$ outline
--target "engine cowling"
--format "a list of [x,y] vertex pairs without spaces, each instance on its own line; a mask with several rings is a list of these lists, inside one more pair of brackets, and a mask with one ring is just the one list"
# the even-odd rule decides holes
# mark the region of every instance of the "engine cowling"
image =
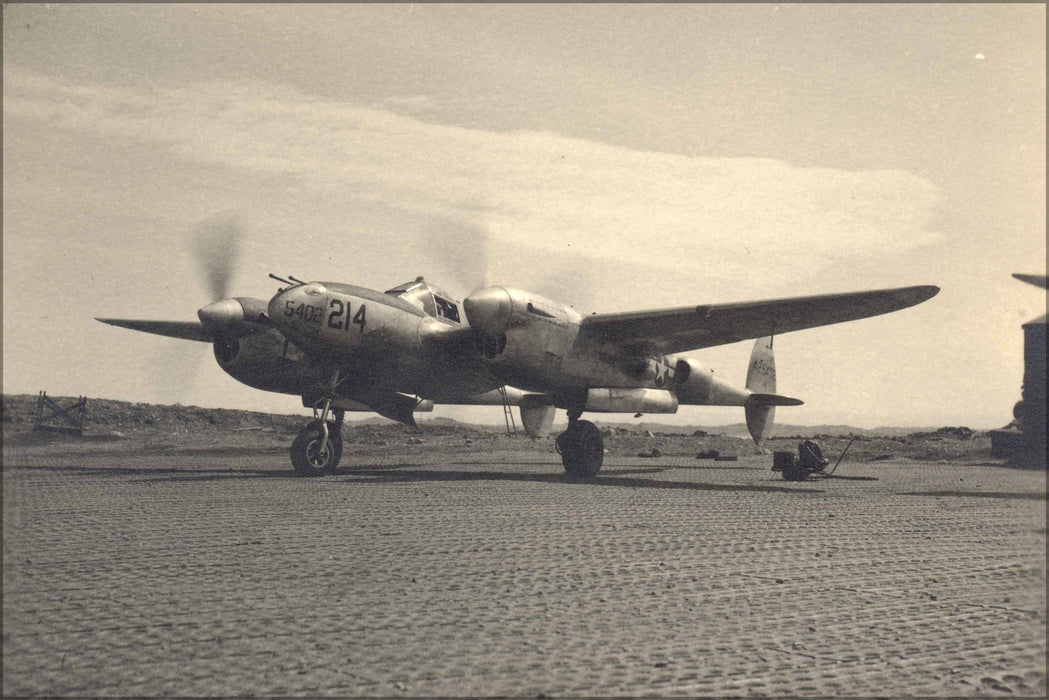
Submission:
[[541,391],[558,381],[561,376],[562,366],[577,336],[581,315],[572,308],[529,291],[508,287],[487,287],[473,293],[464,299],[463,304],[469,324],[477,333],[477,345],[479,353],[503,381],[513,386]]

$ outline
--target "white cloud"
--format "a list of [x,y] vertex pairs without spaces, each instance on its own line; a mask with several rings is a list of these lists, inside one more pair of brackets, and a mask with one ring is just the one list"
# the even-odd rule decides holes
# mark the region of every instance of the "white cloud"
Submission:
[[549,133],[522,131],[502,133],[430,123],[379,108],[325,100],[266,83],[205,83],[138,93],[102,85],[67,85],[15,67],[5,66],[4,118],[30,119],[53,127],[154,144],[191,162],[212,163],[258,172],[291,175],[309,187],[363,199],[425,215],[447,217],[483,226],[491,237],[557,251],[569,244],[602,256],[651,266],[690,265],[710,271],[712,261],[723,275],[739,274],[739,249],[744,245],[767,261],[787,264],[804,258],[809,266],[825,265],[845,257],[906,251],[936,239],[929,227],[940,197],[932,183],[903,171],[852,172],[823,168],[806,168],[771,159],[698,157],[641,151]]

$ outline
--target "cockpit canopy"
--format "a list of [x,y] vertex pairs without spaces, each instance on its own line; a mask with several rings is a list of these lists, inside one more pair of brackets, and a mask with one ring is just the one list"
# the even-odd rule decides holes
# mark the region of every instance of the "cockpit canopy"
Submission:
[[460,324],[461,320],[458,303],[448,294],[430,285],[420,276],[413,281],[404,283],[384,292],[397,297],[424,311],[429,316],[451,323]]

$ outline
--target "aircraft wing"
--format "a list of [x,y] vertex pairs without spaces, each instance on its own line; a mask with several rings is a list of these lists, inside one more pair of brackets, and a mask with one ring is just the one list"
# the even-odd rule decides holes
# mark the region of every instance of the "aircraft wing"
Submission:
[[111,325],[154,334],[175,338],[205,342],[211,342],[215,339],[204,327],[200,322],[156,321],[95,318],[99,321]]
[[1017,279],[1042,288],[1046,290],[1049,279],[1046,275],[1038,275],[1017,273],[1013,273],[1013,277]]
[[581,321],[580,338],[617,345],[626,353],[643,355],[682,352],[880,315],[915,305],[934,296],[940,289],[935,286],[915,286],[901,288],[851,293],[822,295],[751,302],[681,307],[647,311],[590,315]]

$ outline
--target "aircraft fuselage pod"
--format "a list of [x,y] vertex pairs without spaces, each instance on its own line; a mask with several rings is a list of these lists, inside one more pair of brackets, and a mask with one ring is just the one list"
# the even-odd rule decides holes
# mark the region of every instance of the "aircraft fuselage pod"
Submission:
[[468,351],[474,344],[462,335],[470,329],[455,300],[423,282],[409,283],[384,293],[352,285],[328,282],[311,282],[279,291],[269,302],[267,312],[270,324],[320,366],[340,370],[342,384],[348,387],[363,386],[422,396],[430,399],[453,398],[495,390],[503,385],[481,359]]

